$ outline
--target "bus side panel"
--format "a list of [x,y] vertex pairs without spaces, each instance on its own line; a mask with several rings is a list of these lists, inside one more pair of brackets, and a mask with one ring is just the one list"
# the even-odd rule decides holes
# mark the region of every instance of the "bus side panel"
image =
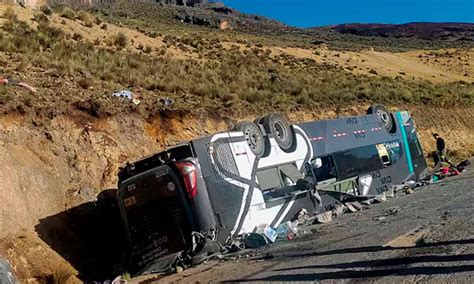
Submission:
[[[222,173],[217,170],[211,159],[211,151],[215,156],[221,151],[231,153],[230,149],[219,149],[219,147],[228,147],[229,144],[218,146],[210,150],[211,141],[210,137],[205,138],[193,141],[193,147],[199,159],[204,180],[211,203],[216,221],[217,227],[218,241],[224,244],[236,224],[244,197],[244,188],[236,184],[231,183]],[[238,175],[237,168],[231,155],[226,155],[226,170],[233,172],[233,174]]]
[[[394,114],[397,131],[394,133],[389,133],[383,126],[376,115],[369,115],[322,121],[307,122],[299,125],[307,133],[312,143],[314,157],[321,157],[356,148],[373,145],[384,144],[390,151],[391,147],[397,147],[398,154],[393,154],[390,156],[395,156],[391,164],[385,167],[381,165],[380,169],[370,172],[360,172],[357,176],[361,176],[369,174],[373,176],[373,181],[368,194],[377,194],[385,191],[389,189],[391,185],[399,184],[411,177],[408,163],[407,154],[403,143],[401,127],[399,122]],[[418,162],[423,169],[424,157],[418,157]],[[327,200],[332,200],[329,196]]]
[[409,115],[408,112],[402,112],[402,117],[404,121],[407,138],[409,144],[409,148],[411,153],[411,158],[415,175],[417,179],[423,179],[429,174],[429,170],[424,156],[423,151],[418,138],[415,126],[414,121]]

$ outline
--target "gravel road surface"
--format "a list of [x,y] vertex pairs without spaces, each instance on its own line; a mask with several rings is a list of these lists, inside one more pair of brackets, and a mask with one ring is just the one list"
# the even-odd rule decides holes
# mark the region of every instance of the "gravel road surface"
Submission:
[[474,172],[471,168],[459,176],[446,179],[438,183],[416,189],[413,194],[401,194],[383,203],[371,205],[369,209],[360,212],[344,214],[329,224],[314,225],[302,228],[307,233],[291,241],[278,242],[274,245],[238,259],[222,261],[213,260],[180,273],[164,277],[160,276],[149,276],[137,278],[132,282],[177,281],[189,282],[202,281],[283,281],[364,282],[439,282],[474,283]]

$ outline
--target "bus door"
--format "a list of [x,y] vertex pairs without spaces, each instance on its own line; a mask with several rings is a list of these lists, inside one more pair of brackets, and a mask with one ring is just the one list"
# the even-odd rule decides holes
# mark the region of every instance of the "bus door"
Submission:
[[415,131],[414,133],[414,131],[409,135],[408,136],[408,140],[409,148],[411,155],[413,167],[416,178],[417,179],[421,179],[425,176],[423,175],[428,172],[426,161],[424,157],[422,149]]

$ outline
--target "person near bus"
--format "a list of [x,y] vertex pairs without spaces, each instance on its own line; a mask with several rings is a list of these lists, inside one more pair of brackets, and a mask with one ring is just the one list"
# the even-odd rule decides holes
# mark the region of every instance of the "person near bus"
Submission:
[[450,166],[455,167],[454,164],[449,161],[447,154],[446,146],[445,141],[438,133],[434,133],[433,136],[436,140],[437,156],[438,154],[437,164],[444,163],[448,163]]

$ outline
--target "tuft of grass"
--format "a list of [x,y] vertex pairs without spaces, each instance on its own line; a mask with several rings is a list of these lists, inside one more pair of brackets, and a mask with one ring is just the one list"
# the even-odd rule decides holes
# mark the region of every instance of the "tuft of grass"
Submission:
[[98,26],[100,26],[102,24],[102,20],[99,16],[95,16],[94,19],[94,23]]
[[167,49],[166,46],[162,46],[159,50],[159,54],[163,56],[167,53]]
[[76,41],[81,41],[83,39],[83,35],[81,33],[77,32],[76,32],[72,35],[72,39]]
[[120,49],[123,49],[127,47],[129,39],[128,38],[124,33],[120,32],[116,34],[113,39],[113,42],[116,47]]
[[64,7],[61,12],[61,17],[66,18],[71,20],[75,20],[76,18],[76,14],[72,9],[68,7]]
[[78,81],[79,86],[84,89],[88,89],[92,87],[93,85],[92,80],[89,78],[83,78]]
[[9,21],[14,21],[18,19],[16,14],[14,10],[10,7],[8,7],[4,12],[2,16],[4,18]]
[[84,26],[89,27],[93,27],[94,23],[94,19],[92,15],[89,13],[85,11],[80,11],[77,17],[77,19],[81,20],[82,21]]
[[36,12],[35,14],[34,12],[33,20],[39,24],[45,24],[49,23],[49,19],[44,13],[40,12]]
[[143,50],[144,52],[148,54],[152,52],[152,50],[153,50],[151,46],[147,45],[146,45]]
[[48,282],[48,283],[55,284],[62,284],[67,283],[70,278],[72,277],[72,273],[68,270],[64,269],[55,269]]
[[47,16],[49,16],[53,15],[54,12],[53,11],[48,5],[44,5],[40,7],[40,11]]

